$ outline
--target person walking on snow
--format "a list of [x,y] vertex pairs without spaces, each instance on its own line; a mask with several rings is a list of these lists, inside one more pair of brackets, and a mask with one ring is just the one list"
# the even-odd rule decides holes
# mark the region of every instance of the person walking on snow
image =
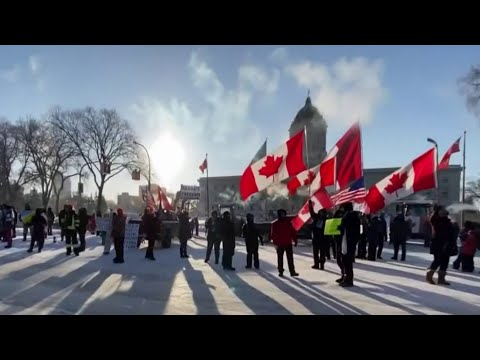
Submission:
[[247,222],[243,225],[242,230],[242,236],[245,240],[247,253],[246,266],[245,268],[250,269],[252,268],[252,258],[255,269],[259,269],[259,252],[258,254],[259,246],[259,241],[263,247],[264,243],[262,237],[258,231],[254,222],[254,215],[249,213],[247,216]]
[[345,214],[342,219],[339,229],[341,232],[341,242],[339,245],[340,250],[339,253],[341,265],[342,277],[336,281],[343,287],[350,287],[354,286],[353,281],[354,277],[353,266],[356,245],[360,238],[360,214],[353,210],[353,204],[351,202],[343,204],[343,207]]
[[12,208],[9,205],[5,204],[3,206],[3,210],[0,214],[0,222],[2,222],[3,239],[8,244],[4,247],[6,248],[11,248],[12,246],[12,231],[14,224],[14,216]]
[[313,204],[311,200],[309,200],[309,207],[310,215],[313,221],[311,225],[313,234],[312,242],[314,263],[311,269],[317,269],[324,270],[324,265],[326,260],[326,256],[329,248],[328,240],[324,234],[325,229],[325,225],[327,217],[327,211],[324,209],[322,209],[317,213],[314,212]]
[[20,214],[19,220],[23,223],[23,241],[25,242],[27,237],[29,228],[30,226],[31,220],[33,217],[34,213],[33,213],[29,204],[26,204],[24,209]]
[[43,209],[37,209],[35,214],[32,220],[30,248],[26,251],[29,253],[33,252],[34,245],[37,243],[38,249],[39,254],[42,250],[44,245],[45,239],[45,230],[48,226],[47,221],[42,214]]
[[145,258],[153,261],[155,260],[154,253],[154,246],[156,237],[159,232],[160,221],[152,210],[151,208],[146,208],[142,220],[142,224],[143,232],[148,242],[148,246],[146,252]]
[[79,254],[79,245],[77,241],[77,229],[75,221],[76,219],[76,214],[71,205],[66,205],[65,215],[63,220],[62,227],[65,238],[66,254],[67,256],[71,255],[73,248],[73,252],[77,257]]
[[398,256],[400,245],[402,249],[401,261],[406,261],[406,243],[409,235],[410,229],[410,225],[405,219],[404,213],[399,213],[393,220],[390,226],[390,234],[391,242],[393,242],[394,250],[394,254],[391,260],[398,260]]
[[456,241],[458,236],[452,223],[448,216],[449,214],[447,210],[443,207],[439,206],[435,211],[430,220],[433,228],[433,235],[430,247],[430,252],[434,257],[433,261],[426,273],[426,281],[431,284],[435,284],[433,276],[438,268],[438,285],[451,285],[445,279],[447,274],[447,270],[449,262],[450,256],[456,255],[457,250],[458,252]]
[[111,234],[113,238],[114,243],[114,247],[116,255],[112,262],[117,263],[124,263],[124,245],[126,222],[126,217],[124,214],[122,209],[117,209],[116,215],[113,217],[112,224],[112,230]]
[[277,263],[279,276],[282,277],[284,272],[283,261],[284,253],[286,253],[287,261],[290,274],[293,278],[300,275],[295,270],[292,243],[297,247],[298,242],[295,230],[292,225],[290,220],[286,217],[288,212],[280,208],[277,212],[278,218],[272,222],[271,229],[271,239],[276,248],[277,254]]
[[52,228],[54,223],[55,217],[55,216],[51,208],[48,208],[47,213],[48,222],[47,235],[51,236],[52,234],[53,236]]
[[179,216],[179,235],[178,235],[180,242],[180,257],[183,258],[189,258],[188,254],[187,253],[187,243],[188,241],[191,237],[191,231],[189,217],[187,212],[186,211],[182,211]]
[[221,222],[220,231],[220,237],[222,241],[223,245],[222,264],[224,270],[232,271],[236,271],[232,264],[236,242],[235,235],[235,231],[234,224],[231,218],[231,215],[229,211],[225,211],[223,214],[223,218]]
[[221,240],[218,233],[220,220],[218,217],[218,212],[214,210],[211,214],[212,216],[206,220],[205,224],[205,228],[207,235],[207,248],[205,260],[205,264],[209,262],[212,250],[214,248],[215,258],[215,264],[219,264],[220,250]]

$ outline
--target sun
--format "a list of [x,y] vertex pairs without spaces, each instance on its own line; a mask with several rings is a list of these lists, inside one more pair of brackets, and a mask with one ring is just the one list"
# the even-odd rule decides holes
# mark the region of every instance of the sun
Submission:
[[160,181],[163,182],[159,185],[169,187],[173,185],[173,181],[183,166],[185,158],[185,152],[181,144],[169,133],[163,133],[151,147],[150,152],[152,167]]

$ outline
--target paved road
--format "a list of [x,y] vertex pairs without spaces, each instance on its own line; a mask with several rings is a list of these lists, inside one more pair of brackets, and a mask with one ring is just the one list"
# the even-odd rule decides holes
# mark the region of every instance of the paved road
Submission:
[[[87,250],[78,257],[66,257],[62,243],[53,244],[50,238],[42,254],[26,254],[27,244],[15,239],[13,249],[0,249],[0,314],[262,314],[476,314],[480,314],[480,285],[478,273],[470,274],[451,272],[448,279],[453,283],[450,288],[427,285],[423,280],[430,256],[420,247],[414,245],[406,263],[383,261],[374,262],[358,261],[355,265],[356,287],[349,289],[339,288],[334,281],[338,276],[338,268],[333,260],[326,263],[326,271],[311,270],[310,246],[300,244],[295,250],[295,259],[300,278],[278,278],[276,268],[276,255],[273,246],[267,245],[260,249],[261,269],[257,271],[244,269],[245,249],[239,240],[234,259],[238,272],[224,272],[220,266],[203,263],[206,240],[194,239],[189,242],[190,259],[180,259],[178,243],[174,242],[172,248],[157,250],[155,263],[144,259],[144,249],[127,251],[125,264],[112,264],[113,252],[108,256],[103,256],[99,238],[87,238]],[[385,249],[385,259],[390,258],[391,250]]]

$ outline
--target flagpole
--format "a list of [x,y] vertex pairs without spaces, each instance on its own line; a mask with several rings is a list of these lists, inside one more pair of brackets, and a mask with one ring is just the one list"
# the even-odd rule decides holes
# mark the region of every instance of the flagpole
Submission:
[[[466,131],[464,131],[464,137],[463,156],[463,174],[462,197],[462,204],[466,203],[465,202],[465,195],[466,189],[465,191],[466,177]],[[464,211],[462,208],[461,217],[461,224],[459,225],[463,226],[464,220]]]
[[[264,216],[266,222],[267,219],[267,213],[268,215],[267,206],[267,199],[265,196],[264,201]],[[268,138],[266,136],[265,141],[265,153],[268,154],[267,142]]]
[[208,218],[210,213],[209,200],[209,170],[208,157],[208,153],[206,153],[206,157],[205,157],[207,165],[206,170],[206,183],[207,201],[207,211],[206,218]]
[[[306,150],[306,163],[307,161],[306,168],[309,169],[310,169],[309,163],[309,159],[308,152],[309,154],[308,147],[308,142],[307,131],[307,127],[305,124],[304,129],[305,144]],[[310,182],[312,181],[309,181],[309,197],[311,194],[311,186]],[[308,175],[309,177],[309,172]]]

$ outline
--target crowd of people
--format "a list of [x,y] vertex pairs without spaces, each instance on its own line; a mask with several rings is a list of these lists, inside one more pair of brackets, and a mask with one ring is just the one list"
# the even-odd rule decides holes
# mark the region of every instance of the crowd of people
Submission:
[[[350,287],[354,285],[354,267],[355,259],[362,259],[370,261],[382,260],[383,245],[389,239],[394,251],[391,260],[397,260],[401,249],[400,261],[406,261],[406,244],[411,234],[411,226],[402,212],[392,218],[388,227],[384,214],[369,216],[353,210],[353,203],[345,203],[333,213],[323,210],[316,213],[310,201],[309,208],[312,220],[311,224],[313,259],[312,269],[324,270],[326,260],[332,257],[337,261],[341,276],[336,281],[341,287]],[[433,260],[426,273],[426,281],[431,284],[450,285],[446,280],[447,271],[451,257],[458,255],[451,267],[466,272],[474,272],[474,254],[480,245],[480,231],[474,223],[466,221],[462,229],[449,217],[448,210],[438,205],[428,222],[430,230],[428,241]],[[29,230],[31,238],[28,252],[33,252],[35,245],[40,253],[48,236],[53,234],[52,228],[56,218],[51,208],[32,211],[28,205],[18,214],[14,208],[5,204],[0,207],[0,235],[7,248],[12,247],[12,239],[16,237],[17,222],[21,222],[23,227],[23,241],[27,240]],[[220,248],[222,247],[222,266],[225,271],[235,271],[233,264],[233,257],[235,253],[235,226],[230,212],[225,211],[220,218],[217,211],[213,211],[205,223],[207,245],[205,263],[209,262],[213,251],[216,265],[220,260]],[[61,241],[65,241],[66,255],[78,255],[85,250],[87,230],[94,234],[96,230],[96,217],[101,217],[101,214],[89,216],[85,208],[79,209],[77,214],[70,205],[65,205],[58,215]],[[294,277],[299,276],[295,269],[293,247],[298,245],[297,235],[285,210],[281,209],[277,211],[277,219],[272,222],[270,236],[277,252],[277,264],[279,277],[284,277],[284,254],[287,259],[287,264],[290,275]],[[108,255],[113,241],[115,253],[113,263],[124,263],[124,246],[127,217],[121,208],[116,211],[106,215],[111,223],[110,231],[96,231],[97,235],[102,237],[104,245],[104,255]],[[246,248],[246,269],[260,269],[259,246],[264,244],[264,239],[256,227],[253,214],[247,214],[247,221],[242,224],[242,236],[245,240]],[[162,212],[147,208],[141,219],[139,232],[148,243],[145,259],[154,260],[154,246],[162,227]],[[198,218],[190,219],[187,211],[180,211],[178,215],[178,236],[180,243],[180,258],[188,258],[187,243],[194,233],[198,235]],[[328,219],[338,219],[337,235],[326,235],[325,227]],[[438,282],[432,278],[438,270]],[[457,248],[457,239],[460,239],[461,247]],[[57,242],[54,235],[53,242]]]

